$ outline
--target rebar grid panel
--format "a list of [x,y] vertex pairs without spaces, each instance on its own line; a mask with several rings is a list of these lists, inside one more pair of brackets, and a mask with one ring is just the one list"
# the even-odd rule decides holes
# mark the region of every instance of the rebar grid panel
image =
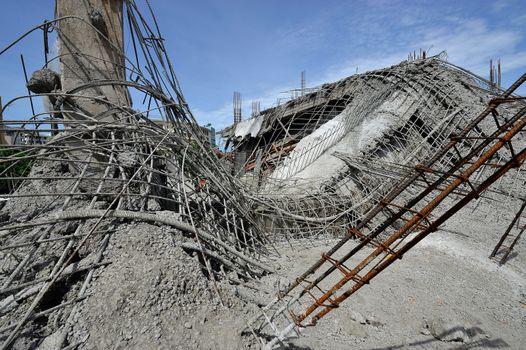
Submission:
[[[15,97],[4,101],[0,108],[3,119],[1,128],[12,133],[14,144],[0,144],[0,180],[8,182],[11,189],[9,193],[1,195],[0,257],[3,263],[0,279],[0,334],[3,349],[8,348],[19,339],[46,329],[50,332],[61,332],[59,347],[64,344],[78,303],[89,295],[92,276],[96,269],[112,262],[104,258],[105,249],[122,223],[146,222],[171,229],[177,244],[186,251],[197,252],[213,287],[216,279],[227,278],[233,283],[256,278],[273,270],[261,259],[272,253],[272,247],[254,215],[240,182],[231,176],[219,161],[217,155],[193,117],[184,98],[163,45],[163,40],[153,16],[148,20],[139,11],[134,1],[126,0],[124,4],[134,55],[125,58],[127,80],[97,78],[78,85],[66,92],[56,87],[48,92]],[[85,92],[96,90],[105,91],[116,87],[136,91],[144,96],[145,111],[135,111],[124,101],[113,101],[103,95],[94,96]],[[13,106],[28,103],[36,97],[44,97],[53,102],[50,110],[24,118],[12,118],[5,113]],[[65,16],[36,27],[32,31],[43,29],[57,31],[62,40],[68,41],[68,33],[61,30],[60,22],[82,22],[102,37],[108,38],[91,23],[80,17]],[[56,306],[48,307],[44,301],[58,284],[66,282],[74,284]],[[59,311],[69,314],[63,324],[40,321]],[[92,113],[89,108],[81,108],[83,100],[97,105],[104,111]],[[79,52],[70,52],[81,62],[89,64],[91,57]],[[151,115],[160,115],[164,128],[151,119]],[[46,58],[46,66],[59,58]],[[20,167],[27,167],[31,171],[19,173]],[[1,50],[0,55],[12,48],[12,44]],[[218,288],[214,292],[221,301]],[[41,142],[45,134],[49,140]]]
[[[510,94],[526,80],[526,73],[499,98],[493,99],[485,110],[468,124],[460,133],[451,135],[446,146],[442,148],[425,164],[416,164],[367,214],[357,225],[349,224],[348,234],[311,267],[278,294],[277,298],[261,310],[263,315],[249,323],[249,327],[254,334],[273,339],[263,347],[270,349],[287,339],[293,331],[298,335],[303,327],[315,325],[319,320],[362,287],[391,264],[399,259],[416,244],[430,233],[435,231],[448,219],[472,200],[477,198],[511,169],[520,167],[526,157],[526,143],[521,140],[516,143],[518,136],[526,127],[526,106],[511,114],[498,114],[498,105],[520,101],[516,98],[509,98]],[[414,184],[421,176],[431,183],[422,189]],[[486,167],[497,159],[498,163],[488,172]],[[376,223],[372,223],[380,214],[385,216]],[[455,152],[458,157],[450,157],[451,152]],[[436,179],[426,179],[430,175],[434,175]],[[478,177],[479,183],[471,182]],[[461,196],[456,195],[458,191],[462,192]]]
[[[301,97],[282,106],[263,111],[258,118],[263,119],[256,138],[234,132],[231,138],[237,149],[248,150],[252,149],[252,153],[247,158],[246,170],[254,169],[256,151],[263,150],[262,157],[264,181],[279,182],[295,176],[301,178],[299,173],[357,126],[371,121],[370,116],[374,114],[397,120],[394,123],[402,127],[408,120],[419,125],[415,131],[420,134],[430,131],[425,129],[448,116],[457,120],[472,114],[472,105],[467,104],[465,100],[474,101],[476,97],[486,98],[488,84],[484,80],[443,61],[438,56],[429,59],[403,63],[385,69],[352,76],[335,83],[322,85],[317,92]],[[455,122],[451,120],[445,127]],[[461,108],[457,112],[454,107]],[[392,140],[396,148],[396,140]]]
[[[257,209],[276,239],[287,237],[315,237],[329,233],[338,237],[345,234],[348,223],[358,223],[371,207],[390,190],[397,179],[374,178],[360,170],[375,162],[386,162],[411,165],[431,159],[438,149],[447,143],[451,134],[462,130],[485,106],[481,103],[491,97],[482,79],[435,58],[419,62],[409,69],[405,63],[382,71],[388,76],[390,71],[399,70],[401,82],[387,86],[387,93],[377,105],[384,106],[356,112],[358,123],[343,137],[352,140],[361,138],[356,132],[361,130],[365,122],[374,120],[385,115],[389,120],[388,127],[364,143],[362,149],[358,150],[352,145],[341,141],[334,147],[321,148],[322,161],[312,161],[305,171],[285,180],[272,180],[272,174],[263,180],[264,185],[257,191],[255,200],[260,204]],[[358,168],[349,168],[344,160],[338,163],[339,170],[327,169],[321,171],[333,152],[340,149],[348,158],[357,159]],[[456,153],[450,151],[449,156],[441,159],[447,169]],[[361,97],[367,101],[376,101],[374,92]],[[513,105],[502,108],[518,109],[523,102],[519,101]],[[483,136],[482,129],[473,131]],[[332,178],[322,175],[336,173]]]

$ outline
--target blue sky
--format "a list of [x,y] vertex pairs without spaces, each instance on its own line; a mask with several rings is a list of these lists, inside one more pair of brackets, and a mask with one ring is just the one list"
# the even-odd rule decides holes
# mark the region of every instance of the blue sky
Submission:
[[[152,0],[168,51],[189,105],[201,124],[211,123],[218,129],[231,123],[232,91],[241,91],[244,101],[244,118],[250,114],[250,100],[260,100],[262,108],[272,106],[284,91],[299,87],[301,70],[306,70],[308,88],[356,73],[395,64],[406,58],[408,52],[422,48],[436,54],[446,49],[449,60],[487,78],[489,58],[502,59],[504,85],[509,84],[526,71],[526,0],[482,1],[395,1],[277,0],[200,0],[186,1]],[[19,55],[23,53],[30,73],[43,65],[42,32],[37,32],[22,44],[0,57],[0,96],[5,100],[24,93]],[[54,0],[20,0],[2,2],[2,11],[0,49],[28,28],[53,17]],[[13,107],[8,113],[9,118],[25,111]]]

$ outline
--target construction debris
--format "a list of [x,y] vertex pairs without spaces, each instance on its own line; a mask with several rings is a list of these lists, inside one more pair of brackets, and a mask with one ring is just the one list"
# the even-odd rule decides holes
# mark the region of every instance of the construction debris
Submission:
[[[507,173],[511,169],[520,167],[526,158],[526,144],[522,138],[519,148],[513,140],[526,126],[526,107],[521,108],[516,114],[510,116],[499,114],[496,109],[500,104],[517,102],[517,98],[509,98],[510,94],[526,80],[526,74],[499,98],[493,99],[487,108],[458,134],[452,134],[446,146],[440,149],[424,164],[419,164],[383,196],[365,216],[360,216],[357,223],[349,223],[348,234],[284,290],[279,293],[277,299],[265,308],[266,316],[259,318],[275,337],[265,347],[269,349],[286,339],[291,332],[299,334],[300,328],[315,325],[323,317],[356,292],[407,252],[429,234],[436,231],[447,220]],[[349,266],[349,259],[368,246],[372,250],[365,258]],[[485,170],[489,163],[505,146],[508,150],[498,156],[499,162],[491,167],[497,170]],[[418,191],[413,184],[419,177],[429,185]],[[484,122],[489,119],[495,124],[492,131]],[[288,320],[288,324],[278,325],[280,316]],[[485,180],[477,184],[471,182],[479,176]],[[344,247],[353,238],[360,242]],[[251,325],[260,332],[265,326]],[[513,150],[523,148],[518,154]],[[337,282],[326,282],[335,280],[328,277],[335,277]],[[380,216],[376,223],[373,218]],[[449,200],[451,196],[460,198]]]
[[[91,68],[92,56],[82,51],[67,51],[79,57],[74,60],[75,69],[63,69],[70,62],[62,60],[62,85],[57,82],[57,74],[46,68],[35,73],[27,86],[38,96],[46,96],[54,101],[53,110],[26,120],[5,120],[3,124],[20,133],[26,131],[37,134],[60,131],[45,144],[4,145],[2,149],[11,153],[3,159],[2,181],[16,181],[16,189],[2,196],[7,200],[2,209],[3,219],[1,233],[5,275],[2,276],[3,313],[5,322],[2,326],[3,348],[14,346],[18,348],[34,347],[42,337],[60,332],[58,347],[63,346],[79,303],[87,297],[90,284],[97,270],[115,262],[106,258],[106,249],[113,244],[112,237],[122,231],[125,223],[148,223],[152,234],[158,225],[168,231],[177,250],[196,254],[210,280],[226,278],[237,283],[257,278],[273,270],[259,259],[261,254],[268,253],[271,247],[250,209],[240,184],[222,168],[200,127],[196,124],[178,87],[161,41],[143,39],[160,37],[138,13],[135,3],[126,1],[127,16],[137,44],[145,55],[136,57],[137,62],[146,62],[150,68],[143,72],[139,66],[133,68],[134,81],[125,81],[120,73],[116,75],[107,66],[103,77]],[[76,49],[82,46],[71,38],[71,33],[77,34],[78,23],[88,29],[92,25],[77,16],[82,14],[77,7],[75,15],[65,14],[50,24],[59,34],[61,45],[76,43]],[[142,91],[151,108],[143,113],[130,108],[125,88]],[[170,130],[161,129],[146,116],[155,109],[171,124]],[[32,169],[27,176],[16,176],[12,170],[27,159]],[[4,110],[20,100],[16,98],[5,103]],[[217,301],[222,302],[220,290],[214,286]],[[129,226],[131,231],[137,230],[136,225]],[[162,76],[153,73],[162,70]],[[80,70],[85,76],[76,75]]]
[[[434,341],[467,343],[474,346],[517,346],[523,339],[524,308],[492,299],[497,292],[526,306],[526,274],[521,236],[524,231],[526,134],[526,102],[514,93],[526,79],[526,74],[504,92],[501,88],[500,61],[498,79],[487,80],[445,61],[444,55],[412,54],[398,65],[360,74],[307,90],[303,71],[301,92],[288,102],[262,111],[255,102],[251,119],[241,120],[241,94],[234,94],[234,124],[221,132],[233,149],[229,155],[214,149],[209,135],[197,124],[184,98],[166,52],[156,20],[141,13],[133,0],[93,0],[76,7],[72,1],[58,0],[56,18],[32,29],[44,31],[45,62],[26,81],[29,95],[0,100],[0,180],[5,191],[0,197],[0,337],[3,349],[188,348],[229,349],[307,346],[344,349],[355,346],[395,347]],[[435,306],[439,291],[452,301],[484,304],[498,320],[470,315]],[[49,101],[49,110],[20,119],[5,116],[10,106],[29,104],[38,96]],[[475,303],[447,277],[460,275],[486,299]],[[49,59],[49,34],[55,32],[58,39],[59,56]],[[127,23],[134,56],[125,57],[123,27]],[[363,299],[356,292],[373,280],[380,286]],[[497,240],[491,256],[509,264],[498,270],[486,257]],[[134,110],[130,96],[143,95],[144,111]],[[459,230],[473,238],[447,238],[445,232]],[[312,333],[307,344],[293,338]],[[0,51],[9,52],[26,34]],[[335,328],[331,324],[332,317],[342,317]],[[374,278],[383,271],[387,282]],[[426,320],[409,314],[418,310]],[[58,60],[60,73],[50,68]],[[476,266],[467,266],[465,260],[475,260]],[[429,293],[429,282],[438,294]],[[435,281],[438,273],[446,282]],[[476,259],[484,251],[483,263]]]

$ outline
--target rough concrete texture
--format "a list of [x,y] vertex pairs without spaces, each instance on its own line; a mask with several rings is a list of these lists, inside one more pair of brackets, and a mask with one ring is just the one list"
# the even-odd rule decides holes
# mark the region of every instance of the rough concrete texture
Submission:
[[[499,348],[523,349],[526,339],[526,244],[523,240],[517,247],[514,256],[502,267],[487,258],[507,221],[503,219],[490,225],[476,219],[498,208],[484,205],[476,215],[472,216],[473,205],[460,212],[441,230],[433,234],[412,250],[400,261],[319,322],[317,326],[306,328],[303,337],[292,342],[291,349],[473,349]],[[284,267],[278,271],[286,281],[302,273],[308,265],[331,247],[333,242],[317,246],[310,241],[305,249],[291,249],[282,246],[285,256],[279,263]]]
[[27,87],[31,92],[38,93],[48,93],[56,89],[61,89],[60,76],[55,72],[47,68],[43,68],[43,69],[35,71],[32,75],[31,79],[27,82]]
[[[386,69],[392,69],[411,81],[410,88],[399,82],[397,77],[389,77],[379,82],[367,75],[383,72],[383,69],[347,78],[352,89],[338,82],[332,84],[335,90],[346,90],[354,98],[348,99],[344,110],[298,142],[294,149],[269,176],[268,188],[279,186],[279,190],[291,193],[303,193],[305,189],[316,190],[320,185],[328,181],[339,171],[346,167],[344,162],[333,156],[333,152],[343,152],[351,156],[363,155],[371,159],[384,158],[396,162],[409,162],[407,149],[422,147],[418,156],[420,162],[439,148],[426,143],[426,139],[415,130],[405,130],[405,144],[388,144],[393,132],[409,126],[414,122],[413,117],[421,118],[422,123],[431,130],[441,134],[448,134],[474,117],[484,109],[492,96],[483,90],[474,88],[474,78],[464,73],[460,73],[438,60],[431,60],[416,63],[406,62]],[[289,180],[285,185],[280,184],[281,180]]]
[[82,348],[91,349],[146,349],[150,348],[169,349],[228,349],[243,348],[243,340],[239,331],[243,328],[246,304],[236,298],[233,286],[221,285],[221,294],[224,307],[220,306],[219,300],[215,298],[210,285],[196,255],[189,254],[178,247],[178,232],[144,224],[137,225],[123,225],[116,234],[105,255],[113,263],[96,273],[91,291],[92,296],[82,303],[79,313],[75,317],[75,323],[70,335],[73,342],[90,337]]
[[[89,2],[77,2],[58,0],[57,5],[57,17],[66,16],[71,16],[75,17],[60,22],[58,34],[58,49],[61,56],[60,63],[61,80],[64,91],[68,91],[90,83],[97,80],[125,80],[123,44],[123,9],[122,0],[93,0]],[[75,92],[83,97],[72,97],[73,103],[81,109],[106,120],[117,120],[116,116],[108,115],[108,110],[116,107],[130,106],[131,104],[128,92],[125,87],[118,85],[102,86],[85,89]],[[85,119],[81,113],[64,113],[65,118],[78,119]],[[99,97],[108,102],[102,102],[85,97]],[[108,38],[104,35],[109,32]]]
[[[505,222],[504,218],[490,227],[469,216],[474,206],[463,210],[442,229],[424,241],[390,269],[339,309],[324,318],[317,326],[305,329],[303,338],[293,340],[288,349],[473,349],[496,348],[521,349],[526,339],[526,244],[522,240],[510,261],[501,268],[487,257]],[[96,273],[89,298],[83,301],[68,338],[71,342],[86,340],[81,349],[235,349],[258,348],[249,332],[243,333],[246,320],[257,314],[256,305],[268,302],[276,289],[298,275],[315,259],[332,245],[333,241],[300,241],[278,247],[283,256],[274,262],[279,271],[262,279],[260,283],[235,286],[223,281],[219,285],[224,307],[215,299],[198,260],[180,249],[176,232],[144,224],[122,226],[114,237],[105,257],[113,262]],[[479,214],[496,210],[493,206],[478,207]]]

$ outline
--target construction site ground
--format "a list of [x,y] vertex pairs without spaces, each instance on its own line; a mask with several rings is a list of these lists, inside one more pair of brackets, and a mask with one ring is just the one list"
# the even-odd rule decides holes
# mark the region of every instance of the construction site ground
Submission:
[[[425,240],[388,271],[358,293],[354,299],[320,321],[317,326],[304,328],[304,336],[288,343],[286,349],[480,349],[501,348],[522,349],[526,341],[526,243],[520,240],[507,264],[501,266],[487,258],[497,239],[510,221],[510,216],[497,211],[495,203],[486,202],[465,208],[445,226]],[[71,334],[72,338],[86,343],[81,347],[89,349],[108,348],[116,349],[141,348],[188,349],[235,349],[258,348],[257,342],[245,328],[247,320],[258,314],[257,305],[263,306],[274,297],[273,293],[298,275],[334,243],[334,239],[287,241],[275,245],[282,257],[272,261],[278,272],[267,276],[259,282],[252,282],[237,286],[223,281],[218,285],[225,307],[220,306],[199,264],[197,255],[192,257],[178,248],[174,232],[146,224],[123,226],[106,253],[114,262],[97,273],[91,296],[83,302]],[[482,215],[495,216],[491,226],[476,218]]]
[[[373,281],[370,288],[366,287],[357,294],[355,299],[330,314],[315,327],[307,327],[303,337],[293,342],[298,349],[475,349],[501,348],[522,349],[526,343],[526,308],[525,259],[522,253],[526,247],[525,243],[519,243],[514,256],[502,267],[487,258],[505,224],[496,222],[493,227],[478,224],[476,220],[467,219],[468,207],[444,227],[425,240],[386,273]],[[290,250],[282,262],[283,268],[279,271],[289,280],[302,273],[304,267],[331,247],[329,243],[301,250]]]

